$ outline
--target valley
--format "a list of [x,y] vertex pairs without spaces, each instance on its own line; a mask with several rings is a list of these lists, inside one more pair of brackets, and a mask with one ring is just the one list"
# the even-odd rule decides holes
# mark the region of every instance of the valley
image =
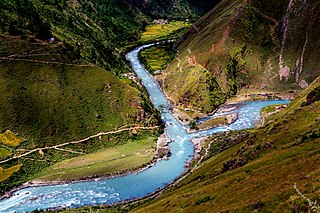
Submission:
[[319,197],[319,83],[319,1],[299,1],[226,1],[159,0],[141,1],[120,0],[96,1],[79,0],[73,1],[5,0],[1,4],[0,59],[0,194],[5,196],[0,201],[0,212],[43,210],[49,208],[64,212],[253,212],[297,212],[320,211],[317,201]]

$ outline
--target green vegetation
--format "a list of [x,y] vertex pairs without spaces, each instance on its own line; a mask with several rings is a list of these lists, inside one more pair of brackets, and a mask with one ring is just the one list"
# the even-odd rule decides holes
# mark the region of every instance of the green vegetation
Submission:
[[[211,112],[231,96],[255,92],[295,91],[310,83],[319,75],[320,49],[319,31],[320,3],[316,0],[306,1],[302,4],[294,2],[292,8],[288,8],[288,1],[262,0],[220,0],[220,4],[193,25],[183,21],[173,21],[165,25],[149,25],[152,19],[141,12],[149,13],[154,18],[166,18],[193,19],[207,9],[206,4],[213,1],[174,0],[156,1],[107,0],[81,1],[2,0],[0,10],[0,133],[0,192],[2,193],[33,179],[50,180],[67,180],[106,175],[135,169],[151,161],[154,151],[154,142],[162,129],[127,131],[93,138],[84,142],[58,147],[54,145],[85,138],[96,133],[116,130],[123,127],[159,125],[159,112],[152,107],[145,90],[127,79],[119,79],[120,74],[129,71],[123,55],[127,49],[141,43],[176,39],[188,28],[177,44],[177,53],[165,44],[144,50],[140,56],[150,71],[166,70],[163,76],[163,86],[170,99],[184,112],[192,117]],[[118,207],[109,211],[124,211],[131,210],[140,212],[181,211],[189,212],[214,210],[218,212],[234,211],[239,212],[266,211],[287,212],[305,212],[310,210],[309,204],[294,188],[295,183],[302,193],[312,200],[318,200],[320,186],[319,181],[320,105],[319,98],[320,84],[319,78],[285,109],[277,114],[271,107],[263,110],[267,113],[274,113],[266,118],[266,125],[256,130],[226,133],[213,137],[207,141],[204,162],[183,180],[158,198],[140,206]],[[281,81],[282,64],[289,69],[288,78]],[[222,118],[208,121],[204,126],[217,124],[226,120]],[[95,209],[100,207],[85,207],[83,211]],[[190,126],[195,128],[195,123],[191,121]],[[144,27],[147,31],[140,35]],[[107,71],[94,65],[107,68]],[[285,15],[289,21],[283,21]]]
[[83,155],[60,162],[42,171],[36,180],[47,181],[56,181],[71,180],[82,179],[86,177],[103,176],[116,174],[120,174],[127,171],[133,171],[138,168],[151,162],[155,155],[156,148],[155,146],[157,137],[147,135],[138,140],[129,139],[125,144],[113,147],[90,154]]
[[[0,65],[0,79],[1,83],[0,90],[1,103],[0,105],[3,110],[0,113],[0,129],[3,131],[10,127],[12,131],[17,133],[28,140],[31,146],[43,146],[55,144],[59,142],[77,139],[91,135],[101,131],[107,131],[115,129],[125,125],[132,124],[153,125],[156,117],[157,113],[151,106],[150,102],[147,102],[147,96],[140,93],[137,88],[131,87],[121,81],[108,72],[103,69],[95,67],[69,66],[50,66],[28,62],[5,62]],[[35,145],[32,145],[31,141],[36,141]]]
[[184,20],[188,19],[195,20],[210,10],[215,5],[220,1],[218,0],[200,0],[202,1],[194,0],[155,0],[151,1],[139,0],[125,0],[129,3],[140,9],[144,13],[152,17],[157,18],[164,18],[178,20]]
[[158,198],[133,209],[132,212],[158,212],[170,209],[173,213],[179,209],[187,212],[204,211],[212,209],[218,212],[223,211],[250,212],[257,210],[263,212],[274,211],[279,212],[294,211],[303,212],[310,211],[310,206],[306,199],[300,196],[294,188],[294,183],[305,196],[313,201],[318,200],[320,187],[319,183],[320,171],[318,167],[320,134],[320,102],[319,98],[309,105],[301,104],[306,102],[308,96],[313,96],[314,92],[320,85],[320,77],[284,110],[277,114],[276,119],[259,129],[248,132],[238,132],[224,133],[209,140],[211,144],[208,155],[200,167],[191,173],[187,177]]
[[[139,151],[137,147],[149,149],[161,130],[130,132],[123,132],[89,140],[85,143],[71,144],[61,147],[55,146],[63,143],[78,140],[100,132],[116,130],[122,127],[143,126],[150,127],[160,124],[159,112],[152,107],[145,90],[128,79],[120,79],[116,77],[129,70],[123,54],[128,48],[143,42],[177,38],[190,24],[183,21],[173,21],[166,25],[147,27],[147,32],[140,37],[142,31],[152,19],[132,6],[132,2],[124,0],[65,1],[55,0],[46,1],[34,0],[3,0],[0,9],[0,96],[1,102],[0,123],[1,141],[0,154],[3,177],[0,182],[0,192],[2,193],[35,178],[44,170],[61,161],[81,156],[98,160],[94,163],[95,171],[77,168],[77,176],[72,176],[68,173],[66,178],[82,178],[86,176],[102,175],[115,172],[116,167],[120,170],[132,170],[150,161],[152,152],[145,156],[130,155],[126,149],[131,149],[132,153]],[[113,161],[111,166],[100,162],[98,157],[107,152],[114,157],[110,152],[121,151],[129,157]],[[204,10],[203,5],[196,3],[193,9],[175,2],[176,6],[192,17]],[[172,54],[167,52],[169,48],[165,48],[159,52],[164,61],[157,65],[162,69],[172,58]],[[125,162],[133,163],[124,167],[118,167]]]
[[32,36],[35,35],[39,38],[45,41],[53,37],[58,41],[62,41],[73,49],[73,54],[85,60],[106,68],[114,73],[119,74],[127,67],[123,56],[120,49],[129,43],[137,39],[144,26],[149,19],[136,9],[132,7],[126,2],[122,0],[112,0],[104,1],[98,0],[90,1],[86,0],[81,2],[75,1],[55,1],[45,2],[38,0],[34,1],[28,0],[21,0],[17,1],[11,0],[5,0],[1,2],[1,27],[0,32],[1,34],[9,32],[11,35],[18,36],[26,40],[32,41]]
[[[104,212],[128,211],[133,212],[158,212],[165,211],[174,212],[178,211],[189,212],[206,212],[213,209],[218,212],[251,212],[255,211],[264,212],[309,212],[312,207],[306,198],[313,202],[318,200],[320,196],[319,192],[320,188],[319,180],[320,176],[319,163],[320,152],[319,148],[320,138],[320,99],[318,93],[320,86],[320,76],[314,82],[295,99],[284,110],[270,116],[268,123],[260,129],[228,132],[216,135],[207,141],[208,153],[201,162],[200,166],[191,173],[184,179],[166,191],[158,198],[145,200],[138,204],[104,208],[98,207],[86,207],[81,210],[85,212],[91,210],[98,210]],[[305,197],[300,196],[300,191]]]
[[233,96],[237,94],[239,85],[238,80],[238,76],[241,69],[242,71],[245,67],[245,57],[248,53],[247,47],[245,46],[243,46],[243,47],[235,49],[231,51],[230,52],[228,57],[229,63],[226,65],[225,70],[228,80],[229,89],[228,89],[230,97],[231,96]]
[[142,42],[153,42],[158,40],[162,40],[166,39],[167,40],[171,39],[178,38],[181,33],[187,28],[192,25],[188,22],[180,21],[170,21],[169,23],[165,24],[154,24],[146,27],[145,32],[142,33],[140,40]]
[[[256,0],[250,1],[237,0],[233,1],[222,0],[217,6],[191,26],[181,38],[176,46],[178,51],[176,58],[168,67],[164,76],[164,88],[170,99],[180,107],[209,112],[231,97],[255,93],[273,93],[293,91],[299,91],[314,80],[319,74],[320,61],[319,42],[319,29],[316,24],[320,16],[319,9],[320,5],[318,1],[310,1],[300,8],[298,3],[294,3],[287,13],[288,1],[260,1]],[[198,85],[203,84],[203,80],[209,73],[212,77],[215,90],[210,90],[210,83],[206,86],[186,87],[179,83]],[[289,70],[288,80],[279,80],[285,74],[284,68],[279,72],[281,64]],[[208,72],[197,72],[196,67],[201,67]],[[288,24],[281,22],[286,15],[289,19]],[[208,102],[208,92],[210,96],[212,107]],[[189,98],[190,94],[198,98]],[[190,73],[198,73],[197,77]],[[285,28],[288,32],[284,35]],[[284,60],[280,62],[280,56]]]
[[174,58],[176,53],[174,49],[173,48],[173,43],[169,42],[171,43],[165,43],[147,48],[139,52],[139,57],[141,61],[144,65],[147,70],[153,75],[158,74],[160,74],[160,71],[162,71],[166,69],[166,68],[169,64]]
[[[273,43],[272,38],[269,31],[270,31],[270,25],[274,24],[271,20],[267,19],[260,14],[255,11],[253,6],[248,4],[245,8],[241,18],[238,24],[240,25],[236,28],[237,32],[235,34],[239,37],[243,39],[246,43],[252,43],[267,49],[272,47]],[[263,10],[265,9],[263,6]]]
[[[9,132],[2,134],[0,153],[2,165],[5,171],[17,164],[22,165],[20,170],[10,174],[10,178],[0,182],[0,191],[4,192],[22,183],[33,179],[45,169],[61,161],[79,156],[97,152],[128,143],[120,147],[132,148],[132,152],[137,151],[138,144],[143,148],[149,149],[151,139],[158,136],[161,130],[134,133],[128,132],[119,133],[113,136],[104,136],[100,141],[96,138],[89,140],[87,146],[83,144],[71,144],[59,149],[49,148],[62,143],[81,139],[100,132],[107,132],[123,127],[160,125],[159,112],[152,107],[145,90],[128,79],[119,79],[115,76],[128,71],[128,67],[123,55],[130,46],[145,42],[177,38],[189,24],[187,22],[173,21],[165,26],[161,25],[148,27],[148,32],[139,40],[141,32],[151,19],[124,0],[92,1],[56,1],[6,0],[1,2],[0,15],[1,26],[0,31],[1,40],[0,51],[0,88],[1,96],[0,131],[4,132],[8,129],[26,139],[22,144],[20,140],[8,140]],[[132,164],[118,170],[132,170],[151,161],[151,154],[140,158],[134,155],[113,162],[113,166],[132,161]],[[103,175],[115,172],[114,168],[95,162],[96,171],[81,170],[76,178],[80,178],[84,176]],[[168,63],[169,59],[163,49],[164,63]],[[97,67],[95,65],[109,69],[107,71]],[[150,142],[146,145],[141,145],[146,140]],[[153,35],[155,29],[160,35]]]
[[[1,165],[4,170],[16,165],[21,165],[20,170],[10,174],[10,178],[7,179],[0,182],[1,193],[7,191],[28,181],[36,179],[48,172],[48,168],[58,169],[54,165],[62,165],[57,163],[62,162],[66,162],[66,160],[75,158],[78,159],[88,159],[88,161],[83,164],[90,163],[91,170],[84,167],[73,167],[73,165],[67,166],[62,169],[65,175],[66,176],[51,176],[46,180],[63,179],[82,179],[86,177],[97,177],[112,173],[117,174],[124,171],[131,171],[145,165],[150,162],[153,156],[153,153],[143,153],[142,149],[152,150],[155,145],[155,140],[159,135],[162,129],[157,129],[151,130],[124,131],[120,133],[107,135],[90,139],[90,140],[80,143],[66,145],[61,147],[46,149],[46,147],[40,146],[34,147],[36,151],[24,156],[22,155],[31,150],[30,145],[35,145],[36,140],[32,142],[26,141],[14,149],[15,156],[22,156],[3,163]],[[114,156],[116,156],[118,151],[129,155],[130,151],[124,148],[133,148],[132,152],[136,151],[136,153],[147,154],[146,156],[138,156],[133,154],[119,161],[117,160],[106,162],[101,162],[101,155],[114,150]],[[117,166],[122,163],[122,166],[118,169],[111,166]],[[75,174],[71,174],[75,170],[81,173]],[[56,144],[57,145],[69,141],[62,141]],[[8,156],[6,159],[12,158],[14,156]],[[102,153],[101,150],[107,150]],[[3,162],[3,158],[0,160]],[[44,149],[36,149],[40,148]]]
[[[0,183],[0,192],[2,193],[33,179],[44,169],[64,160],[86,154],[93,153],[130,142],[134,143],[159,135],[158,130],[154,130],[154,133],[146,131],[135,134],[128,132],[119,133],[112,136],[103,136],[101,141],[97,138],[89,140],[87,144],[71,144],[57,149],[53,148],[46,149],[55,145],[84,138],[98,133],[116,130],[122,127],[141,126],[154,126],[160,124],[159,112],[153,108],[144,89],[138,86],[128,79],[119,79],[110,72],[89,63],[72,45],[58,41],[52,42],[44,41],[27,30],[27,39],[14,36],[5,33],[1,35],[0,55],[1,59],[0,68],[0,93],[2,111],[0,113],[0,131],[6,133],[0,134],[0,149],[1,167],[6,171],[16,165],[21,165],[20,170],[7,176]],[[136,158],[128,158],[129,162],[135,160],[135,164],[126,169],[133,169],[138,167],[150,160]],[[19,136],[6,132],[8,129]],[[34,151],[25,156],[21,156],[32,150]],[[98,176],[102,172],[96,171]],[[23,143],[22,138],[26,139]]]
[[[216,79],[211,72],[206,69],[201,65],[198,64],[194,66],[190,65],[185,69],[182,63],[181,66],[181,70],[177,65],[180,61],[174,60],[176,67],[174,72],[170,71],[169,75],[163,74],[166,76],[163,83],[164,88],[171,99],[175,101],[176,105],[180,108],[188,108],[193,110],[191,111],[198,111],[202,113],[207,113],[211,112],[215,109],[226,100],[226,96],[217,83]],[[197,112],[193,114],[190,114],[192,117],[197,116]]]
[[271,105],[266,107],[262,109],[261,109],[260,113],[262,120],[261,124],[262,123],[263,125],[266,119],[269,120],[271,116],[276,116],[276,113],[278,113],[284,110],[287,106],[288,105],[276,104],[275,105]]
[[200,129],[204,129],[210,127],[214,127],[220,125],[224,125],[228,123],[228,121],[227,117],[220,117],[216,118],[213,118],[206,121],[196,126]]
[[1,182],[8,179],[11,175],[12,177],[12,174],[19,171],[21,167],[21,165],[17,165],[6,169],[4,169],[0,167],[0,182]]
[[12,153],[6,148],[2,148],[1,146],[0,151],[0,158],[6,157],[11,155]]
[[[109,137],[102,137],[102,140],[91,139],[88,144],[69,145],[58,149],[41,149],[66,142],[82,139],[100,132],[107,132],[125,126],[154,126],[159,124],[159,113],[152,106],[145,91],[130,81],[120,80],[111,73],[103,69],[86,63],[83,59],[74,57],[72,47],[60,42],[48,43],[34,37],[32,42],[6,35],[2,41],[0,51],[3,58],[0,64],[0,94],[2,111],[0,113],[0,131],[4,132],[9,129],[20,137],[26,139],[22,144],[20,140],[15,140],[14,147],[9,148],[7,137],[3,137],[0,153],[2,163],[1,167],[5,170],[16,165],[21,165],[20,170],[11,174],[9,178],[0,182],[0,192],[2,193],[33,179],[45,168],[61,161],[81,155],[95,152],[132,141],[137,142],[143,137],[152,137],[153,133],[119,133]],[[30,150],[35,151],[23,157],[5,161],[13,157],[22,155]],[[14,136],[8,132],[1,136]],[[130,168],[137,166],[141,160]],[[158,135],[156,130],[154,135]]]
[[192,129],[198,129],[198,126],[195,121],[190,121],[189,123],[189,127]]

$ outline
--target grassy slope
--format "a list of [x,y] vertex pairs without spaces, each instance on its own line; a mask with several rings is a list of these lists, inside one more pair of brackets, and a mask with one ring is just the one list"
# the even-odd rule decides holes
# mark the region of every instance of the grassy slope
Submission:
[[[139,58],[149,72],[153,74],[157,71],[161,71],[165,69],[172,60],[174,59],[175,51],[173,47],[173,41],[168,43],[164,43],[147,48],[139,52]],[[174,40],[178,39],[189,26],[190,26],[190,22],[178,21],[171,21],[165,25],[159,24],[154,24],[147,26],[145,32],[143,32],[139,41],[140,42],[145,43],[159,41],[163,41]]]
[[129,3],[135,6],[145,13],[155,18],[165,18],[178,20],[195,19],[202,15],[211,9],[220,0],[164,0],[158,1],[160,0],[151,0],[147,1],[141,0],[125,0]]
[[180,21],[170,21],[169,23],[162,25],[164,24],[156,24],[148,25],[145,29],[145,30],[141,35],[140,42],[145,42],[143,43],[149,42],[153,42],[161,39],[161,40],[165,39],[167,40],[179,38],[180,34],[188,27],[190,26],[190,22]]
[[[198,57],[195,56],[195,51],[199,52],[204,51],[203,55],[207,54],[207,55],[211,56],[210,48],[212,43],[207,40],[214,41],[212,37],[217,34],[220,36],[220,32],[222,33],[228,17],[233,13],[233,9],[239,5],[238,1],[222,5],[220,3],[213,11],[203,17],[195,24],[197,27],[191,27],[189,30],[179,41],[183,41],[178,47],[179,51],[177,57],[180,60],[174,60],[167,70],[167,73],[164,78],[164,87],[168,95],[176,104],[180,104],[185,107],[197,109],[204,111],[210,111],[222,102],[225,101],[225,96],[216,83],[212,83],[209,86],[209,82],[216,82],[216,80],[212,74],[213,71],[206,69],[206,65],[198,62]],[[200,32],[196,32],[197,28],[202,29]],[[215,96],[212,91],[217,91]],[[215,100],[211,100],[210,96],[212,96]],[[199,28],[198,23],[202,24]],[[213,22],[210,20],[216,20]],[[195,48],[191,48],[192,45]]]
[[154,158],[156,149],[155,142],[157,138],[147,135],[148,136],[137,141],[131,139],[125,144],[103,150],[90,154],[83,155],[57,163],[41,172],[36,180],[45,181],[68,180],[76,179],[95,176],[104,176],[112,174],[118,174],[127,171],[131,171],[141,167],[141,165],[147,165]]
[[[15,148],[4,147],[6,151],[2,160],[9,157],[8,150],[13,154],[23,153],[25,149],[30,150],[39,147],[50,146],[68,141],[80,139],[99,132],[105,132],[116,129],[125,125],[147,125],[151,126],[157,124],[157,114],[151,107],[146,97],[136,88],[132,87],[118,79],[106,70],[96,67],[62,66],[55,65],[51,66],[24,62],[6,62],[0,64],[1,82],[1,102],[0,123],[1,131],[11,130],[27,140]],[[5,168],[19,163],[23,164],[23,170],[9,183],[2,182],[0,186],[2,190],[27,180],[44,167],[63,159],[78,156],[64,151],[50,152],[41,157],[42,153],[36,153],[30,156],[1,165]],[[115,142],[109,141],[101,142],[97,141],[86,148],[79,146],[67,147],[73,150],[88,153],[96,151],[100,148],[104,148],[127,142],[133,136],[129,134],[118,134]],[[33,160],[40,158],[45,158],[37,162]]]
[[101,131],[106,131],[118,128],[124,125],[137,123],[136,116],[140,115],[143,110],[143,100],[139,96],[139,91],[135,88],[129,86],[113,76],[112,74],[102,69],[95,67],[76,67],[38,65],[34,63],[16,62],[8,62],[0,64],[1,72],[1,108],[3,109],[0,114],[1,122],[0,126],[2,131],[9,129],[17,132],[22,135],[30,141],[36,140],[38,145],[48,145],[63,141],[77,139]]
[[175,52],[173,49],[173,44],[171,43],[167,43],[159,45],[158,45],[142,50],[139,54],[140,61],[144,64],[145,68],[153,75],[157,72],[165,70],[168,65],[174,58]]
[[121,51],[122,47],[137,39],[144,25],[148,21],[147,17],[124,1],[117,1],[113,0],[103,1],[99,0],[89,1],[85,0],[73,1],[54,1],[46,2],[39,0],[32,1],[28,0],[12,1],[14,0],[5,0],[1,2],[1,24],[0,33],[9,32],[13,35],[18,35],[25,39],[29,39],[30,33],[34,34],[43,39],[47,39],[53,36],[57,39],[71,46],[75,55],[80,58],[104,67],[117,74],[122,72],[127,65]]
[[[126,65],[121,48],[138,38],[147,20],[146,16],[134,8],[130,8],[126,1],[85,1],[50,1],[50,2],[23,0],[17,1],[5,0],[1,2],[0,55],[1,61],[0,65],[1,99],[0,127],[1,133],[9,129],[15,133],[26,138],[25,142],[16,147],[9,147],[4,144],[0,144],[0,159],[4,160],[36,148],[49,146],[83,138],[101,131],[106,132],[127,125],[143,125],[150,126],[158,124],[159,116],[157,110],[153,109],[143,88],[139,88],[129,79],[121,80],[110,73],[118,74],[127,70]],[[75,152],[91,153],[130,141],[139,142],[145,138],[153,135],[153,131],[140,132],[136,135],[129,132],[124,132],[108,137],[90,140],[86,147],[82,144],[69,146],[64,150],[49,150],[45,152],[36,152],[22,158],[1,164],[4,170],[16,165],[23,165],[10,178],[0,183],[1,193],[33,178],[43,169],[62,160],[78,156]],[[52,36],[57,40],[53,44],[46,40]],[[93,66],[93,64],[108,68],[109,72],[103,69]]]
[[21,167],[21,165],[17,165],[6,169],[4,169],[0,167],[0,181],[3,181],[7,179],[14,173],[19,171]]
[[[318,42],[319,28],[315,26],[318,22],[319,16],[319,2],[311,1],[299,7],[299,3],[294,4],[292,11],[289,15],[289,22],[286,41],[283,48],[284,66],[290,66],[290,76],[287,81],[281,82],[279,75],[280,40],[278,36],[281,27],[280,23],[286,13],[287,1],[223,1],[198,21],[185,34],[178,43],[177,48],[179,50],[178,59],[172,62],[164,76],[164,88],[173,101],[185,107],[210,111],[222,102],[224,102],[226,97],[238,94],[272,92],[280,92],[299,89],[297,85],[302,79],[310,84],[319,74],[319,55],[317,50],[319,46]],[[305,45],[303,69],[296,81],[295,76],[297,72],[296,61],[302,57],[303,47]],[[217,83],[210,85],[205,81],[209,74]],[[200,86],[194,87],[183,86],[189,84]],[[215,94],[209,91],[220,91]],[[211,98],[200,98],[207,95]],[[309,37],[306,43],[306,33]]]
[[[301,106],[310,92],[320,87],[320,77],[313,84],[296,99],[284,111],[277,115],[276,120],[259,129],[255,130],[244,140],[237,143],[232,147],[221,153],[219,145],[212,147],[209,153],[216,153],[178,185],[169,190],[158,198],[133,210],[137,212],[144,212],[181,211],[190,212],[197,211],[218,212],[223,211],[250,212],[256,209],[262,212],[306,212],[310,208],[306,200],[298,195],[294,188],[295,182],[300,191],[307,197],[314,201],[320,197],[319,191],[320,187],[319,179],[320,175],[319,164],[320,154],[319,150],[320,134],[320,96],[318,95],[315,102],[305,106]],[[229,136],[225,139],[219,139],[216,143],[220,140],[225,144],[228,140],[236,140]]]
[[[158,114],[152,107],[145,92],[127,79],[121,80],[109,72],[101,68],[84,63],[83,59],[77,60],[72,57],[74,52],[69,46],[61,42],[53,43],[44,42],[29,34],[32,42],[7,35],[3,36],[1,42],[1,57],[4,57],[0,64],[0,97],[1,101],[0,124],[1,133],[10,130],[27,140],[16,147],[10,147],[1,142],[1,160],[24,153],[28,150],[44,147],[84,138],[102,131],[106,132],[127,125],[153,126],[158,124]],[[62,160],[80,155],[66,151],[51,150],[45,153],[37,152],[20,159],[1,164],[2,169],[6,169],[16,165],[22,165],[19,172],[14,173],[12,177],[0,183],[0,190],[4,191],[30,180],[39,172],[46,167]],[[127,132],[108,137],[103,137],[103,141],[92,139],[86,148],[83,144],[65,147],[78,152],[90,153],[128,142],[130,138],[136,142],[140,140],[140,134],[151,136],[153,132],[140,133],[136,136]]]

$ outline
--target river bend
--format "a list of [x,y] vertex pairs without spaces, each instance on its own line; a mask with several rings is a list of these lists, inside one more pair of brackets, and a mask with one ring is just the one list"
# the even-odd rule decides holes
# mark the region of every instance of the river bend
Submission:
[[214,133],[232,130],[238,130],[248,128],[252,128],[256,122],[260,119],[260,109],[271,104],[282,104],[289,103],[289,101],[261,101],[245,103],[235,110],[239,116],[237,120],[231,125],[219,127],[197,133],[188,134],[185,127],[178,122],[170,111],[168,101],[150,75],[139,61],[138,57],[138,53],[141,49],[154,45],[150,44],[137,48],[126,55],[134,71],[142,81],[148,92],[152,102],[157,109],[164,108],[161,112],[162,118],[166,125],[166,132],[169,138],[173,141],[170,145],[171,153],[169,160],[163,160],[158,162],[153,166],[143,171],[136,174],[131,174],[119,177],[107,179],[92,180],[84,182],[46,186],[41,186],[25,188],[15,192],[12,197],[4,199],[0,201],[0,212],[27,212],[38,209],[51,209],[63,207],[78,207],[88,205],[110,204],[128,200],[145,196],[165,186],[173,181],[181,175],[185,169],[186,162],[190,160],[194,153],[194,147],[191,142],[191,138],[210,135]]

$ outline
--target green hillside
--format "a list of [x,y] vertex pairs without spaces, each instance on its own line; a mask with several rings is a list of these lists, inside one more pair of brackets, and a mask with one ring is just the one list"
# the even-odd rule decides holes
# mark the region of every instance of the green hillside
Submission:
[[[72,212],[100,211],[124,212],[297,212],[320,211],[319,204],[313,202],[320,199],[320,50],[320,2],[316,0],[232,0],[69,0],[0,0],[0,195],[29,181],[72,181],[131,172],[156,160],[156,141],[163,129],[160,114],[152,105],[146,90],[134,74],[122,75],[131,71],[129,65],[124,56],[127,51],[140,44],[175,39],[182,35],[176,43],[164,43],[144,49],[138,56],[162,86],[165,93],[175,106],[181,119],[191,121],[212,112],[227,101],[255,98],[295,97],[291,104],[282,111],[265,117],[260,127],[256,129],[224,133],[214,136],[206,141],[200,157],[191,163],[191,172],[155,199],[147,199],[139,203],[107,207],[86,207],[68,210]],[[153,24],[153,19],[169,19],[169,24]],[[263,112],[273,110],[271,106]]]
[[269,122],[264,126],[258,129],[220,133],[207,140],[200,156],[191,163],[191,171],[185,177],[165,191],[158,198],[147,198],[141,201],[122,205],[101,207],[102,206],[84,207],[77,209],[63,210],[58,212],[316,212],[320,210],[320,206],[316,203],[320,196],[320,185],[319,181],[320,175],[319,163],[320,153],[319,149],[320,135],[320,77],[318,77],[308,88],[300,93],[297,98],[292,101],[286,109],[269,118]]
[[[312,202],[318,201],[320,195],[319,191],[320,187],[319,180],[320,175],[319,164],[320,154],[319,150],[320,134],[320,77],[306,89],[281,113],[271,122],[259,129],[250,132],[234,132],[221,134],[206,141],[210,145],[208,153],[200,164],[183,180],[168,190],[158,198],[133,209],[132,212],[175,212],[179,211],[186,212],[250,212],[254,211],[263,212],[310,212],[312,206],[316,213],[320,208],[318,204],[308,202],[307,197]],[[305,199],[298,193],[304,194]]]
[[204,112],[210,112],[229,97],[255,93],[285,93],[289,91],[294,92],[306,87],[318,76],[320,64],[319,44],[319,30],[317,26],[320,16],[319,1],[297,2],[290,4],[286,1],[222,1],[212,10],[195,23],[180,39],[176,47],[178,51],[176,58],[167,69],[166,73],[162,77],[165,90],[171,99],[181,108],[190,108]]
[[9,33],[15,36],[19,36],[25,40],[32,43],[32,36],[36,35],[44,41],[52,37],[67,44],[72,47],[74,55],[89,62],[106,68],[116,74],[122,73],[126,66],[125,60],[121,48],[139,38],[139,35],[147,21],[147,17],[124,1],[117,1],[113,0],[103,1],[99,0],[89,1],[85,0],[65,1],[17,0],[5,0],[0,2],[1,26],[0,33]]
[[[161,125],[159,112],[154,109],[144,88],[137,82],[122,77],[123,73],[130,71],[124,55],[128,49],[142,42],[150,42],[163,37],[176,37],[188,25],[183,22],[173,22],[167,26],[162,34],[154,38],[140,38],[144,29],[151,19],[137,8],[123,0],[93,1],[82,0],[68,1],[16,0],[5,0],[0,3],[0,86],[1,95],[0,130],[4,139],[0,139],[0,194],[46,173],[45,169],[63,160],[74,159],[81,155],[99,159],[101,153],[114,152],[130,156],[114,162],[114,169],[99,160],[95,161],[96,170],[89,170],[85,165],[77,175],[66,175],[68,180],[85,178],[129,171],[136,169],[152,161],[155,155],[155,139],[161,130],[153,127]],[[76,141],[101,133],[115,132],[120,128],[121,132],[89,139],[87,144],[80,143],[63,145],[72,141]],[[142,149],[151,150],[149,155],[144,157],[137,155]],[[73,168],[67,166],[65,171],[69,174]],[[130,151],[120,147],[134,147]],[[148,128],[139,130],[134,127]]]
[[[139,39],[146,17],[136,9],[129,9],[127,3],[122,1],[41,1],[21,0],[17,1],[6,0],[1,2],[0,13],[1,26],[0,31],[0,104],[1,108],[0,117],[0,194],[35,178],[44,169],[58,162],[85,154],[94,153],[131,142],[132,146],[148,141],[145,149],[154,149],[155,139],[161,129],[152,127],[160,125],[159,114],[153,107],[144,88],[126,78],[121,78],[121,73],[129,71],[123,53],[117,47],[124,47],[132,41]],[[140,159],[132,157],[128,160],[137,163],[111,171],[116,173],[134,169],[142,166],[151,161],[154,155]],[[106,133],[117,130],[122,127],[127,130],[86,140],[86,143],[59,145],[93,136],[102,132]],[[98,175],[107,175],[111,172],[95,172],[89,174],[79,175],[75,179],[80,179]],[[133,127],[146,127],[151,129],[133,129]]]
[[[116,130],[122,127],[143,126],[151,127],[159,124],[159,114],[151,105],[147,95],[139,88],[129,85],[126,79],[121,80],[102,68],[86,65],[57,64],[50,62],[46,64],[29,61],[22,59],[22,61],[5,61],[0,64],[0,97],[1,101],[0,124],[1,132],[10,131],[25,139],[22,143],[10,144],[14,139],[10,137],[8,144],[0,138],[0,153],[1,169],[6,169],[16,165],[20,165],[20,170],[7,180],[0,182],[0,191],[5,191],[32,179],[44,168],[62,160],[88,153],[93,153],[110,147],[130,142],[137,142],[152,137],[153,133],[157,135],[157,131],[138,131],[133,134],[129,131],[108,136],[91,139],[88,143],[71,145],[59,148],[46,148],[72,141],[79,140],[98,133]],[[31,149],[36,151],[25,156]],[[11,159],[21,155],[21,158]]]
[[147,1],[143,0],[125,0],[130,4],[136,7],[146,14],[154,18],[163,18],[183,20],[189,19],[191,20],[195,20],[207,12],[217,4],[221,0],[203,0],[199,1],[195,0],[150,0]]

